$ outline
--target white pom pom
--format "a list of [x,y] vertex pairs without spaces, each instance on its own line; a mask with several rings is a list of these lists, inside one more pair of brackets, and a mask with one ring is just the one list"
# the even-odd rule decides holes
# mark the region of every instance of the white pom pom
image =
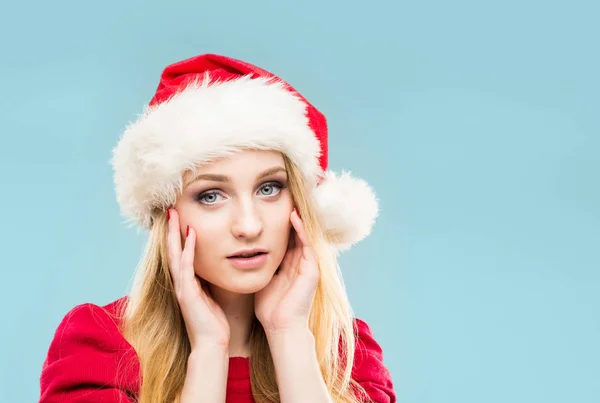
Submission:
[[350,176],[350,172],[343,172],[338,176],[330,171],[326,171],[324,181],[316,188],[315,193],[320,218],[329,237],[335,240],[335,246],[338,251],[348,250],[352,245],[368,236],[379,213],[378,201],[374,192],[365,180]]

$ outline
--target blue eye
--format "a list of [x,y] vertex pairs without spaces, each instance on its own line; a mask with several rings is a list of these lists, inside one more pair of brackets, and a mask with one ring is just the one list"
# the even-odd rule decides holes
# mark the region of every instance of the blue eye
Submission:
[[[217,190],[211,190],[195,195],[195,200],[205,205],[214,205],[226,199],[226,197]],[[258,195],[261,196],[269,197],[269,198],[277,196],[286,185],[284,185],[276,181],[277,182],[269,182],[262,184],[258,190]]]
[[213,204],[219,201],[218,197],[222,196],[219,193],[215,192],[207,192],[197,196],[197,201],[198,201],[205,204]]
[[261,192],[261,195],[268,196],[274,196],[280,192],[283,187],[283,185],[277,182],[270,182],[260,186],[262,187],[258,190]]

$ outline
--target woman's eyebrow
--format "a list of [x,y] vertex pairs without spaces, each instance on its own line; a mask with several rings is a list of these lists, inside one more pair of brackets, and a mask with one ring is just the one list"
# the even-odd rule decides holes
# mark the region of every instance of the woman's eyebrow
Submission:
[[281,166],[277,166],[268,169],[264,171],[257,176],[257,180],[261,179],[268,176],[272,175],[281,171],[284,172],[286,172],[285,168]]
[[[215,174],[208,173],[206,174],[200,174],[190,181],[188,185],[200,180],[205,180],[219,182],[230,182],[231,178],[227,175]],[[281,166],[277,166],[268,169],[262,172],[258,175],[256,179],[258,180],[268,176],[272,175],[281,171],[286,172],[285,168]]]

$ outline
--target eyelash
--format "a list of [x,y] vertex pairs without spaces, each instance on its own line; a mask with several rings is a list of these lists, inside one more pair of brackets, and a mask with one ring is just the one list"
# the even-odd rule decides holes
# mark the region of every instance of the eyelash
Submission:
[[[274,195],[264,195],[267,197],[274,197],[278,195],[283,189],[288,186],[277,181],[272,181],[264,183],[260,186],[259,191],[264,188],[268,186],[280,189],[278,193]],[[211,203],[203,202],[203,198],[210,195],[217,195],[221,193],[216,190],[209,190],[211,191],[206,191],[199,194],[195,197],[196,201],[209,206],[216,204],[216,202]]]

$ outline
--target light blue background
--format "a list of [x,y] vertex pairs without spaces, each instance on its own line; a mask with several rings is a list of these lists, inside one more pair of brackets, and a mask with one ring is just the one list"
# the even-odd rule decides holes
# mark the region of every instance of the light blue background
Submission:
[[600,7],[596,1],[529,1],[295,2],[162,2],[114,1],[11,2],[2,8],[0,85],[2,206],[3,211],[0,376],[0,402],[36,402],[41,365],[56,326],[67,311],[80,302],[106,303],[125,294],[146,237],[124,227],[114,196],[109,157],[121,131],[151,97],[164,65],[199,53],[216,52],[244,59],[266,68],[287,79],[327,115],[330,125],[331,168],[347,169],[371,182],[381,200],[382,214],[371,236],[341,258],[356,314],[369,322],[383,347],[401,403],[591,403],[600,401],[600,309],[599,73]]

